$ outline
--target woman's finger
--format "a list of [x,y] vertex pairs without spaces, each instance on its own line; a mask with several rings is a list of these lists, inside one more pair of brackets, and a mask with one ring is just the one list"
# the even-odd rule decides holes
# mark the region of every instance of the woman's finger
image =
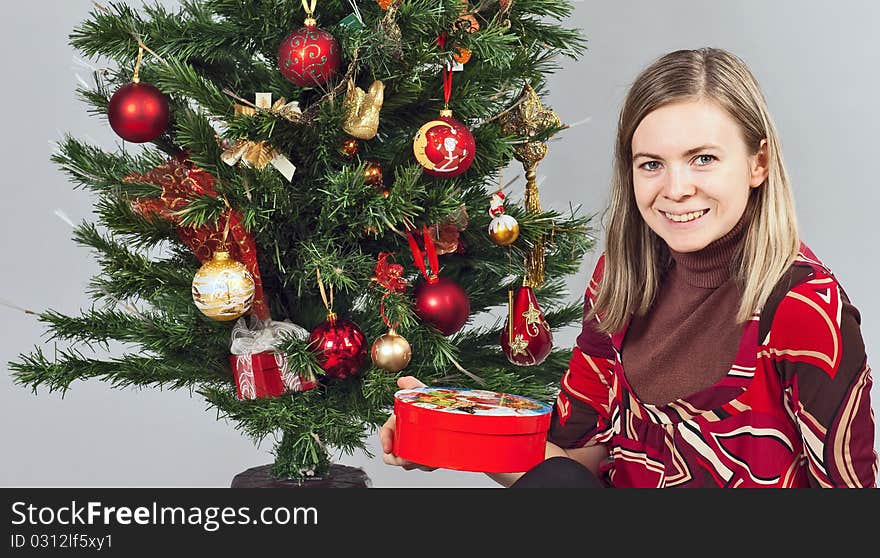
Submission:
[[389,453],[391,452],[393,444],[393,438],[396,422],[396,417],[392,414],[380,429],[379,434],[380,442],[384,452]]
[[398,386],[402,389],[412,389],[422,387],[426,387],[426,384],[425,384],[416,378],[412,376],[404,376],[397,379]]

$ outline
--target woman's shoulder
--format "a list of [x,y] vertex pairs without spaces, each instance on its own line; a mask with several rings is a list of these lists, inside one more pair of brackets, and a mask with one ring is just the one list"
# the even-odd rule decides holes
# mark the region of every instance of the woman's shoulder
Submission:
[[836,283],[836,279],[828,266],[818,258],[815,253],[802,241],[797,255],[786,271],[778,281],[764,306],[762,313],[775,309],[792,290],[810,290],[806,285],[813,284],[818,280],[826,284],[830,281]]
[[830,267],[817,257],[815,253],[802,241],[797,256],[783,275],[777,282],[764,308],[773,308],[792,291],[809,291],[811,286],[822,285],[827,286],[831,284],[838,285],[837,280]]
[[798,256],[776,286],[761,312],[759,335],[763,345],[769,345],[780,355],[800,355],[799,360],[811,355],[819,366],[830,371],[835,369],[839,361],[843,338],[848,336],[847,330],[858,327],[860,320],[858,312],[850,303],[849,299],[830,268],[817,257],[809,247],[802,243]]
[[798,253],[794,261],[791,266],[793,268],[801,267],[810,269],[817,273],[833,277],[833,273],[830,267],[820,260],[808,245],[801,241]]

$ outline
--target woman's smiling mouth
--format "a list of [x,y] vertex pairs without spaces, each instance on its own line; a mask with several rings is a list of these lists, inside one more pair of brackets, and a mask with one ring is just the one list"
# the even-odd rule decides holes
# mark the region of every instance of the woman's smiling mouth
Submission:
[[696,211],[684,213],[670,213],[660,210],[658,210],[667,220],[677,224],[682,223],[688,223],[696,221],[709,212],[709,209],[705,209]]

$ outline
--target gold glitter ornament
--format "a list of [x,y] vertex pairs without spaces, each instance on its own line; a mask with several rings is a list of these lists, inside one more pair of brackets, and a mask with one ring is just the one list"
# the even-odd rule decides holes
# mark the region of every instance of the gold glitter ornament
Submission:
[[370,86],[368,92],[364,92],[361,88],[355,86],[353,80],[349,79],[344,102],[347,111],[347,115],[342,129],[349,135],[362,140],[369,140],[376,136],[379,124],[379,117],[384,98],[384,85],[382,81],[376,80]]
[[194,276],[192,284],[192,296],[196,306],[205,316],[218,321],[231,321],[239,318],[249,311],[254,301],[255,289],[254,278],[245,265],[231,258],[228,251],[218,250],[213,253],[212,259],[201,266]]
[[396,19],[397,10],[399,6],[400,0],[399,0],[388,7],[385,15],[377,24],[376,30],[380,32],[379,36],[384,39],[382,49],[390,54],[393,59],[400,61],[403,57],[402,33]]
[[398,334],[392,327],[388,333],[377,338],[373,344],[371,350],[371,359],[376,366],[390,372],[398,372],[407,366],[411,359],[412,353],[410,345],[407,340]]

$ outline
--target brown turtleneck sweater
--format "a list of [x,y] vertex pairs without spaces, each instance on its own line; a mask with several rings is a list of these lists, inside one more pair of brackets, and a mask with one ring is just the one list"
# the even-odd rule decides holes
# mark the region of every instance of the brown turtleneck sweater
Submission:
[[715,384],[727,374],[734,360],[744,326],[735,321],[743,290],[731,275],[731,264],[745,239],[747,211],[733,229],[701,250],[688,253],[670,251],[673,260],[663,279],[653,306],[646,315],[633,317],[622,345],[621,356],[626,378],[636,396],[644,403],[662,405],[698,392]]

